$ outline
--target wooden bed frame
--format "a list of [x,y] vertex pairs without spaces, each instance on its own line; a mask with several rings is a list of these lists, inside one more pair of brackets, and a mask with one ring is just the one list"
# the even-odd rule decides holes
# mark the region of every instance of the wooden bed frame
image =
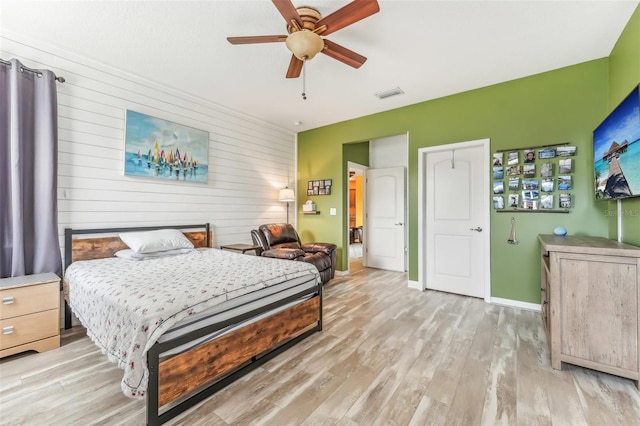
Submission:
[[[173,418],[307,337],[322,329],[322,287],[320,283],[315,287],[227,320],[216,323],[168,341],[156,343],[147,353],[149,377],[146,399],[147,425],[161,424]],[[90,229],[65,229],[65,269],[74,261],[112,257],[116,251],[128,248],[116,234],[120,232],[145,231],[170,228],[182,230],[196,247],[211,247],[210,224],[193,225]],[[298,299],[306,295],[312,296],[299,303],[189,350],[165,359],[160,359],[160,354],[223,328],[249,319]],[[65,295],[65,328],[71,328],[71,312]],[[113,234],[108,237],[94,237],[100,234]],[[74,238],[74,235],[87,235],[87,238]],[[185,232],[194,229],[201,230]]]

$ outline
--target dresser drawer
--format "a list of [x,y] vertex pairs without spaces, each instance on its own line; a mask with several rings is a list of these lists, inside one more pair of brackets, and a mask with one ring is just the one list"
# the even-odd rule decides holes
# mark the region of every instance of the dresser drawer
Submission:
[[53,336],[59,335],[59,309],[50,310],[12,318],[0,320],[0,350],[20,345]]
[[60,303],[59,284],[58,280],[51,282],[4,289],[0,290],[0,320],[41,311],[58,308]]

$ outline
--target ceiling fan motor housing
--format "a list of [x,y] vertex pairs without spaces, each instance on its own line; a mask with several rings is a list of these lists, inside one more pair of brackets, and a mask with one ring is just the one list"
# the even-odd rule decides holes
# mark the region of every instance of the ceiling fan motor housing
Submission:
[[[296,9],[302,22],[303,28],[311,31],[315,30],[316,24],[322,17],[318,10],[312,7],[308,6],[301,6]],[[287,25],[287,30],[289,34],[297,30],[297,29],[290,24]]]

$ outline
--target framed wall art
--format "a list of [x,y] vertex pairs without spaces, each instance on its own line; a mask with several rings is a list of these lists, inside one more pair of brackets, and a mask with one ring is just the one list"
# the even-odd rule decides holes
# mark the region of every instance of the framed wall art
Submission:
[[[574,173],[575,162],[573,158],[577,153],[576,147],[567,143],[563,143],[518,149],[507,149],[496,152],[492,155],[493,175],[493,194],[506,194],[506,204],[500,199],[504,196],[493,196],[494,209],[498,212],[528,212],[569,213],[573,205],[574,199],[571,193],[567,192],[573,189],[572,173]],[[507,165],[503,166],[505,156]]]
[[308,181],[307,192],[307,196],[327,195],[331,195],[332,179],[324,179],[320,180],[312,180]]
[[208,156],[209,136],[208,132],[129,110],[126,110],[126,119],[124,169],[124,175],[179,181],[201,183],[208,183]]

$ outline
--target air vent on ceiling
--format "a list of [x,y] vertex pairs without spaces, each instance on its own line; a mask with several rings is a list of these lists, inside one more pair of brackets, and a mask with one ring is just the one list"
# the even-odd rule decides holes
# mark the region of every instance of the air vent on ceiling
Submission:
[[399,95],[405,93],[398,87],[392,89],[376,93],[374,95],[380,99],[384,99],[393,96]]

